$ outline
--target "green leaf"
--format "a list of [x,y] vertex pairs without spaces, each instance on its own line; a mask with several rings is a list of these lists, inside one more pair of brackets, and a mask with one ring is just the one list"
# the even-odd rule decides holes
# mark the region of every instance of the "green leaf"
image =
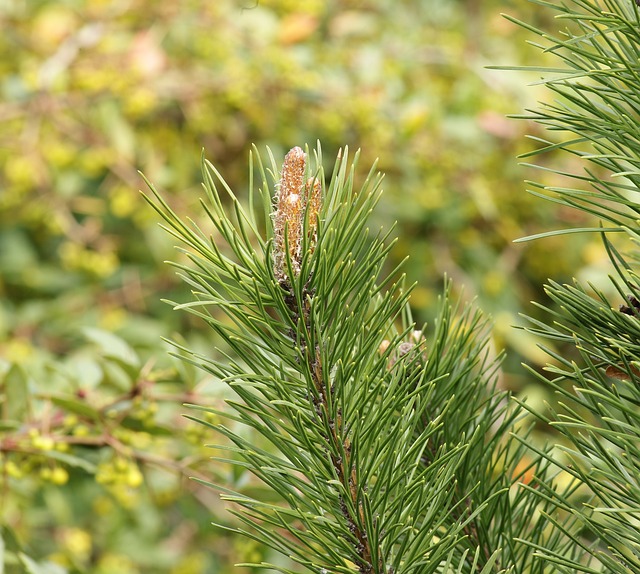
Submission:
[[175,429],[162,425],[145,421],[141,421],[140,419],[130,416],[126,416],[120,423],[122,427],[139,432],[145,432],[155,436],[174,436],[176,432]]
[[67,411],[90,419],[96,421],[100,419],[100,414],[98,410],[90,405],[87,401],[66,395],[49,395],[48,397],[52,403]]
[[5,404],[4,406],[7,418],[18,420],[23,420],[29,413],[31,401],[30,396],[28,379],[26,374],[20,366],[13,364],[3,378],[2,385],[5,397]]
[[84,327],[83,333],[87,339],[98,346],[102,354],[106,357],[114,359],[131,368],[138,368],[140,365],[140,360],[137,354],[133,348],[121,338],[114,334],[104,330],[92,327]]
[[22,423],[19,421],[15,420],[3,419],[4,420],[0,420],[0,431],[10,431],[18,429],[21,425]]
[[79,354],[69,358],[67,364],[73,374],[81,387],[88,390],[96,388],[102,381],[104,374],[99,362],[96,357],[83,354]]
[[44,453],[47,457],[64,463],[72,467],[79,468],[91,474],[95,474],[96,467],[93,463],[74,455],[54,450],[49,450]]
[[20,552],[19,557],[21,562],[25,569],[26,574],[68,574],[68,570],[57,564],[50,562],[37,562],[25,554]]
[[[22,548],[13,529],[5,524],[0,524],[0,540],[2,540],[3,547],[4,551],[17,552]],[[2,564],[1,560],[0,564]]]

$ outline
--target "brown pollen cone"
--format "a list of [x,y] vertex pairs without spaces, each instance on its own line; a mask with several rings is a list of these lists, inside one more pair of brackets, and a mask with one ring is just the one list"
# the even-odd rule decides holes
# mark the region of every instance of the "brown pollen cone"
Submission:
[[287,267],[285,250],[287,245],[293,273],[298,273],[300,268],[300,257],[304,207],[302,193],[305,188],[304,179],[306,163],[306,155],[300,147],[295,147],[286,154],[283,164],[280,181],[277,187],[274,226],[274,271],[277,279],[284,282],[287,278]]

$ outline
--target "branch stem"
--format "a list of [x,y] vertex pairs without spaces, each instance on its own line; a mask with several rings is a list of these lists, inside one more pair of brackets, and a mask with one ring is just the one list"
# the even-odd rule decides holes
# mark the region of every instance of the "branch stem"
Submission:
[[[372,574],[376,572],[387,572],[380,552],[378,552],[377,567],[374,567],[372,546],[366,529],[364,513],[358,494],[361,489],[356,471],[351,459],[351,443],[348,437],[341,435],[344,423],[340,409],[337,410],[335,416],[331,414],[334,390],[330,384],[325,380],[320,346],[316,345],[312,351],[306,343],[303,349],[315,389],[313,396],[314,411],[324,427],[328,453],[337,478],[343,486],[343,491],[338,495],[341,512],[355,541],[356,563],[360,574]],[[314,295],[305,284],[303,291],[303,301],[299,308],[294,297],[285,298],[293,317],[302,316],[307,333],[311,333],[310,302]],[[356,517],[351,509],[355,509]]]

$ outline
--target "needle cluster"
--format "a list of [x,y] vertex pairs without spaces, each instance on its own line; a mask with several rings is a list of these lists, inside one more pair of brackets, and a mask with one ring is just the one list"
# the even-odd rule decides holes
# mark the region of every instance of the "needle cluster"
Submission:
[[393,244],[388,232],[370,230],[368,218],[378,202],[382,178],[373,167],[360,185],[356,184],[357,153],[351,163],[346,149],[339,154],[329,178],[325,176],[319,148],[313,166],[300,147],[286,154],[281,170],[271,156],[271,168],[266,170],[259,155],[252,156],[247,202],[241,202],[210,163],[203,162],[208,232],[178,216],[157,193],[151,202],[166,221],[166,229],[181,241],[190,263],[174,264],[193,291],[193,301],[172,304],[201,318],[212,328],[216,349],[205,354],[181,347],[181,356],[227,384],[233,392],[225,409],[212,413],[226,422],[211,426],[218,432],[220,455],[214,459],[255,477],[266,490],[217,484],[237,521],[224,526],[257,540],[288,558],[289,563],[263,563],[259,566],[293,573],[291,561],[315,573],[399,574],[404,573],[543,573],[532,548],[518,541],[522,537],[540,545],[545,536],[544,504],[517,484],[547,474],[547,465],[541,457],[527,457],[527,448],[510,434],[522,428],[522,413],[496,385],[500,356],[491,351],[487,322],[475,307],[451,301],[448,280],[433,326],[414,324],[409,304],[411,290],[398,269],[388,270],[384,262]]

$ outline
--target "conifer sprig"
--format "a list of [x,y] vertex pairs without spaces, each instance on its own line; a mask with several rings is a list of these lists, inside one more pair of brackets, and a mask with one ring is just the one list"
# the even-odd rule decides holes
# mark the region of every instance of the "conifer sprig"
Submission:
[[[560,66],[534,69],[547,75],[542,81],[558,98],[525,115],[555,132],[573,134],[559,143],[538,139],[544,145],[527,155],[558,149],[578,157],[584,167],[584,173],[568,173],[545,167],[577,182],[577,188],[536,186],[535,194],[565,206],[576,208],[594,217],[594,226],[583,229],[541,233],[534,238],[571,231],[600,232],[612,264],[612,285],[620,298],[613,302],[600,290],[578,284],[561,285],[551,280],[545,289],[555,306],[542,306],[550,321],[530,320],[530,330],[565,349],[561,354],[551,346],[546,349],[555,362],[548,369],[553,378],[546,382],[559,395],[559,402],[548,414],[536,413],[539,418],[554,427],[565,440],[554,456],[545,455],[578,484],[577,491],[560,491],[548,481],[534,492],[559,508],[551,520],[556,530],[573,538],[573,549],[581,549],[590,559],[575,552],[570,554],[543,546],[535,548],[538,554],[564,572],[640,572],[640,467],[637,462],[640,442],[640,350],[638,258],[620,251],[621,241],[609,239],[608,233],[623,234],[629,247],[638,244],[640,203],[638,196],[640,177],[640,21],[637,3],[630,0],[569,0],[560,4],[543,1],[535,3],[557,14],[556,20],[567,26],[559,35],[551,34],[522,22],[517,22],[542,38],[541,48],[558,59]],[[581,527],[579,533],[566,527],[570,522]]]
[[[180,272],[193,289],[196,301],[175,306],[194,313],[206,321],[227,345],[226,362],[190,352],[190,360],[229,383],[240,400],[229,400],[230,412],[218,413],[231,423],[215,427],[230,440],[231,457],[219,459],[246,467],[281,497],[279,505],[228,490],[225,496],[241,510],[235,512],[246,528],[235,527],[315,571],[379,573],[419,570],[434,573],[448,558],[464,525],[443,530],[451,494],[450,485],[466,445],[435,446],[429,465],[422,464],[422,454],[442,422],[438,416],[424,424],[422,416],[433,381],[416,376],[406,388],[402,359],[389,368],[389,357],[414,327],[396,328],[410,294],[396,274],[382,275],[384,259],[390,247],[386,235],[366,228],[367,216],[378,200],[380,180],[373,169],[358,193],[354,189],[354,166],[349,166],[346,151],[337,161],[330,184],[326,187],[318,151],[316,169],[310,170],[304,152],[296,147],[287,157],[277,190],[274,215],[257,220],[258,209],[245,210],[210,164],[203,163],[208,202],[205,208],[217,236],[209,238],[194,223],[184,224],[156,193],[153,203],[167,223],[167,229],[184,243],[192,265],[176,264]],[[272,187],[258,158],[262,201],[272,202],[265,190]],[[263,448],[236,429],[238,423],[252,428]],[[221,202],[219,185],[230,197],[233,222]],[[389,352],[379,353],[381,341],[390,340]]]
[[[339,155],[327,185],[319,148],[311,168],[308,154],[296,147],[286,156],[280,173],[272,156],[270,169],[265,169],[259,155],[252,156],[248,208],[244,207],[211,164],[203,160],[208,235],[192,221],[182,221],[153,189],[151,202],[164,219],[166,229],[179,239],[190,262],[173,264],[193,290],[194,301],[173,305],[198,316],[209,324],[220,340],[216,353],[204,355],[181,347],[181,356],[229,384],[235,394],[224,411],[214,411],[225,422],[211,426],[228,440],[215,460],[250,472],[272,492],[267,498],[218,484],[237,519],[232,529],[282,553],[313,572],[356,572],[377,574],[455,572],[466,573],[537,572],[532,550],[515,539],[524,537],[542,545],[545,524],[529,515],[539,505],[527,491],[514,491],[515,484],[534,468],[544,477],[546,466],[530,457],[525,465],[526,447],[509,436],[519,425],[520,412],[511,408],[506,394],[495,387],[500,356],[490,350],[487,322],[474,307],[450,303],[448,281],[434,327],[417,329],[409,309],[409,294],[397,269],[385,273],[385,261],[392,244],[387,233],[369,231],[367,220],[379,197],[381,179],[374,166],[359,189],[355,184],[355,159],[350,166],[347,151]],[[287,572],[283,564],[259,564]],[[259,174],[258,193],[254,193],[254,171]],[[558,549],[565,539],[555,536],[553,547]]]
[[[536,4],[556,14],[556,21],[567,27],[558,34],[552,34],[507,16],[510,20],[540,36],[544,44],[533,44],[558,59],[561,65],[557,67],[531,67],[526,70],[546,74],[541,81],[558,98],[518,117],[536,121],[551,131],[571,136],[558,142],[536,137],[532,139],[543,145],[520,157],[525,158],[554,150],[563,150],[583,160],[584,173],[570,173],[551,167],[545,169],[577,181],[580,187],[543,186],[534,182],[532,193],[554,202],[590,213],[605,223],[607,232],[621,232],[626,225],[633,227],[640,211],[640,202],[635,195],[640,181],[640,124],[637,120],[640,109],[640,76],[638,62],[640,55],[640,28],[638,24],[638,8],[632,0],[576,0],[560,3],[535,0]],[[604,228],[595,226],[578,231],[602,232]],[[552,234],[548,232],[534,236],[542,237]],[[559,230],[565,233],[573,230]]]

